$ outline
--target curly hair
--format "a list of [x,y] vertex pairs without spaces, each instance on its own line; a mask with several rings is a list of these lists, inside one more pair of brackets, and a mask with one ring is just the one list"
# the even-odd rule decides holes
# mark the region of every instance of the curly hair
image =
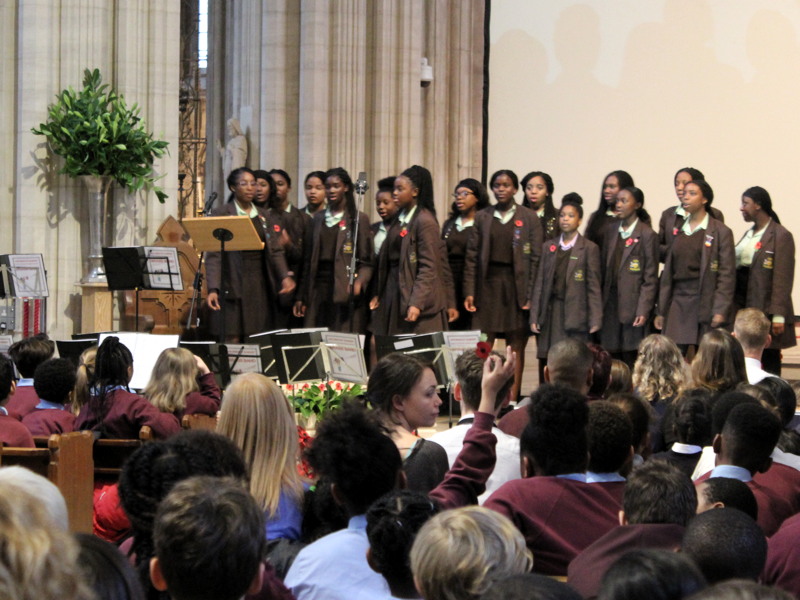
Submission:
[[188,430],[180,433],[165,441],[158,441],[145,444],[134,452],[125,464],[119,481],[119,494],[122,506],[132,525],[133,538],[132,553],[136,555],[136,564],[142,582],[150,597],[159,597],[150,583],[148,570],[150,558],[155,554],[152,535],[156,510],[160,501],[166,496],[176,483],[194,475],[229,476],[247,481],[247,470],[240,451],[230,440],[220,434],[199,430]]
[[687,367],[679,349],[672,340],[665,336],[658,334],[653,334],[644,338],[640,344],[632,375],[634,388],[640,397],[649,402],[660,400],[666,401],[675,397],[687,386]]

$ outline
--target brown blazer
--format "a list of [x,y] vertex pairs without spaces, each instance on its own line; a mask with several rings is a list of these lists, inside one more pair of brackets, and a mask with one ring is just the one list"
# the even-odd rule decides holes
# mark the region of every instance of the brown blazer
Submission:
[[[278,235],[273,235],[274,231],[273,225],[266,210],[258,208],[259,215],[266,238],[264,250],[266,254],[268,269],[265,275],[273,286],[273,290],[277,291],[280,287],[280,283],[288,274],[288,269],[285,257],[284,251],[280,245]],[[225,251],[225,269],[227,293],[227,299],[237,299],[241,296],[242,284],[242,257],[240,252],[234,251]],[[221,261],[220,252],[207,252],[205,262],[208,290],[221,290]],[[214,211],[214,216],[237,216],[236,207],[232,200]]]
[[[707,229],[694,234],[703,236],[705,240],[702,250],[700,274],[700,294],[698,300],[698,318],[700,323],[710,323],[714,314],[721,314],[730,323],[735,289],[735,254],[731,230],[717,219],[711,218]],[[672,296],[672,265],[673,255],[671,245],[660,280],[659,300],[656,313],[663,316],[667,315]]]
[[[442,253],[442,243],[439,232],[439,226],[434,215],[425,209],[418,206],[406,229],[407,233],[402,237],[399,270],[400,312],[405,315],[409,306],[416,306],[420,311],[421,316],[432,316],[442,312],[446,308],[447,296],[441,281],[446,255]],[[387,243],[384,243],[379,256],[379,271],[377,295],[381,297],[386,287],[386,280],[389,271]],[[402,231],[403,226],[396,219],[391,227]]]
[[311,216],[291,205],[289,211],[278,211],[271,208],[267,210],[270,217],[270,222],[277,221],[287,232],[290,242],[284,249],[287,263],[290,269],[297,274],[303,269],[303,254],[305,247],[305,237],[311,225]]
[[[538,272],[543,240],[542,228],[535,212],[518,204],[512,219],[515,223],[513,250],[513,266],[516,283],[517,304],[520,309],[530,304],[530,295],[532,286]],[[486,281],[491,250],[490,234],[495,206],[489,206],[476,213],[473,227],[474,231],[467,246],[464,276],[464,296],[473,296],[475,306],[479,309],[497,310],[503,307],[481,307],[482,284]]]
[[[593,328],[600,328],[602,324],[602,297],[600,255],[598,246],[579,234],[572,250],[567,271],[567,277],[565,307],[565,331],[587,332]],[[549,318],[549,302],[552,292],[558,243],[558,238],[544,243],[542,260],[533,290],[531,305],[531,323],[542,324]]]
[[[661,218],[660,216],[658,238],[659,242],[659,261],[664,262],[667,254],[671,247],[675,236],[674,229],[682,227],[684,219],[676,215],[677,206],[673,206],[663,211]],[[711,217],[723,223],[724,223],[724,216],[722,212],[713,206],[709,208]]]
[[654,308],[658,290],[658,239],[656,233],[650,227],[639,220],[630,237],[624,243],[619,237],[618,232],[619,224],[611,224],[605,234],[603,292],[603,305],[605,310],[611,291],[611,278],[609,274],[612,264],[617,243],[623,243],[624,247],[617,277],[617,302],[619,322],[630,326],[638,315],[649,316]]
[[[349,300],[348,288],[350,267],[353,253],[352,240],[355,234],[352,219],[344,217],[344,226],[338,229],[336,245],[337,250],[334,263],[334,278],[333,303],[346,304]],[[319,246],[318,242],[321,230],[325,225],[325,211],[319,211],[312,219],[307,238],[305,254],[307,259],[301,280],[299,297],[306,306],[310,306],[310,295],[314,293],[314,283],[316,279],[319,262]],[[373,245],[369,219],[366,214],[359,212],[359,219],[357,245],[356,276],[361,283],[362,295],[367,293],[373,270]]]
[[796,345],[793,304],[791,295],[792,291],[795,266],[795,247],[792,233],[780,224],[770,221],[761,239],[761,246],[754,254],[749,274],[746,306],[760,309],[770,318],[775,315],[784,316],[786,325],[783,337],[773,340],[771,348],[788,348]]

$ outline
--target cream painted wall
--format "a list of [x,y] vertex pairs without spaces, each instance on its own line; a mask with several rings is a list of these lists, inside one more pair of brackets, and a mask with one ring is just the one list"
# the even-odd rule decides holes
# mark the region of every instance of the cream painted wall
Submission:
[[[723,211],[736,239],[748,228],[737,211],[742,191],[755,184],[767,188],[784,225],[800,233],[798,162],[800,155],[800,2],[793,0],[493,0],[491,18],[489,130],[489,173],[500,168],[513,168],[521,177],[530,170],[544,170],[554,177],[556,205],[564,194],[575,190],[583,196],[587,215],[597,208],[603,176],[616,168],[629,171],[646,196],[646,206],[656,223],[662,210],[676,202],[671,178],[679,167],[692,166],[702,170],[715,192],[714,205]],[[795,286],[794,301],[800,307],[800,285]]]

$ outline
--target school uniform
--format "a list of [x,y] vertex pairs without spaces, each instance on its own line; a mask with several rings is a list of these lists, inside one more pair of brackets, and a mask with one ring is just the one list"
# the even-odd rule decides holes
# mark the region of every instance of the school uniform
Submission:
[[761,579],[763,584],[777,587],[788,592],[796,597],[800,597],[800,544],[797,543],[800,536],[800,515],[795,515],[784,522],[776,533],[768,539],[768,548],[767,557]]
[[467,246],[464,274],[464,295],[473,297],[476,308],[475,319],[481,331],[498,335],[519,331],[529,332],[527,308],[530,304],[530,289],[538,271],[541,253],[542,232],[538,217],[535,212],[520,205],[515,205],[503,215],[496,211],[496,206],[487,207],[476,213],[473,226],[475,231]]
[[196,378],[200,389],[187,395],[185,399],[185,409],[176,415],[180,421],[184,415],[201,414],[215,416],[220,409],[221,403],[221,391],[217,384],[213,373],[209,372]]
[[75,425],[75,430],[89,430],[101,432],[101,437],[115,439],[138,439],[141,426],[150,426],[155,437],[160,438],[165,438],[180,431],[182,427],[175,415],[171,413],[162,413],[145,398],[117,386],[107,392],[105,399],[106,413],[102,420],[92,410],[92,400],[83,406],[76,420]]
[[602,248],[605,243],[606,232],[611,224],[618,221],[613,205],[612,207],[603,211],[598,210],[592,213],[590,217],[584,233],[585,238]]
[[[679,205],[664,210],[660,218],[658,235],[659,245],[659,261],[664,262],[675,238],[685,222],[686,214],[682,207]],[[715,207],[711,206],[709,210],[710,216],[724,224],[724,216],[722,212]]]
[[0,445],[11,447],[34,448],[34,442],[30,432],[15,416],[9,416],[5,408],[0,406]]
[[467,249],[470,240],[475,234],[474,220],[468,223],[461,224],[460,217],[453,217],[447,220],[442,228],[442,237],[445,243],[448,263],[452,277],[452,285],[447,286],[448,296],[448,306],[457,309],[460,315],[457,320],[449,324],[450,330],[470,330],[472,323],[472,314],[467,311],[464,306],[465,295],[464,290],[464,277]]
[[[267,210],[270,222],[278,224],[286,233],[289,239],[289,243],[283,247],[286,261],[289,271],[295,273],[297,280],[304,267],[304,261],[305,243],[311,224],[312,217],[289,203],[286,210],[277,210],[271,207]],[[301,321],[293,316],[292,310],[295,301],[298,297],[298,289],[288,294],[278,295],[275,305],[275,328],[288,328],[294,326],[301,326]],[[275,282],[278,284],[276,289],[280,288],[279,282]],[[280,235],[276,236],[280,239]]]
[[737,243],[736,250],[737,266],[734,305],[736,311],[745,308],[756,308],[762,311],[774,322],[783,320],[785,327],[783,335],[774,337],[769,348],[775,350],[796,346],[792,292],[795,262],[795,247],[792,233],[772,219],[760,234],[754,234],[761,238],[753,245],[748,243],[748,238],[753,236],[752,229]]
[[565,251],[561,246],[559,237],[543,244],[543,256],[532,294],[530,321],[539,325],[541,330],[537,344],[537,357],[546,359],[548,350],[556,343],[569,337],[587,340],[590,328],[600,328],[602,324],[602,292],[599,247],[577,234],[571,247]]
[[535,211],[539,219],[543,234],[543,241],[547,241],[558,236],[559,232],[558,227],[558,210],[554,207],[556,206],[546,205],[539,211]]
[[[306,308],[304,327],[327,327],[335,331],[350,331],[361,333],[366,331],[366,305],[373,268],[373,250],[368,217],[363,213],[358,213],[358,232],[357,241],[353,220],[344,213],[337,220],[325,210],[315,215],[310,226],[306,250],[307,261],[304,268],[299,296]],[[353,300],[354,314],[350,315],[349,274],[354,251],[357,253],[356,268],[356,281],[361,283],[362,293]]]
[[661,549],[673,552],[680,548],[685,528],[680,525],[668,523],[644,523],[624,525],[611,530],[580,553],[569,565],[567,577],[570,586],[576,590],[584,599],[589,600],[597,597],[600,589],[603,577],[608,570],[621,556],[630,551],[642,549]]
[[15,416],[20,419],[34,410],[39,402],[39,398],[34,387],[34,380],[31,378],[24,378],[17,381],[16,390],[14,394],[9,398],[5,406],[11,416]]
[[[447,321],[445,312],[447,297],[440,280],[445,259],[441,252],[441,243],[439,227],[433,214],[417,206],[406,215],[401,215],[390,227],[379,257],[378,285],[376,293],[380,301],[380,318],[373,314],[372,329],[376,335],[393,335],[407,333],[428,333],[447,330]],[[410,305],[420,309],[420,315],[416,322],[404,321]]]
[[647,330],[646,326],[632,327],[636,316],[642,315],[649,319],[655,305],[658,285],[658,253],[657,236],[651,228],[638,219],[628,231],[618,221],[610,225],[605,235],[603,283],[603,325],[601,331],[601,345],[610,352],[636,351]]
[[682,229],[678,232],[667,256],[661,276],[657,313],[665,318],[663,334],[671,338],[677,345],[696,345],[704,333],[711,329],[711,320],[715,314],[722,314],[726,323],[732,320],[732,303],[735,284],[735,258],[731,230],[719,221],[707,216],[704,230],[701,225],[689,236]]
[[22,423],[30,432],[34,436],[48,436],[54,434],[70,433],[74,431],[75,417],[65,405],[42,400],[33,411],[29,413],[22,418]]
[[565,576],[570,562],[581,552],[612,529],[619,526],[618,515],[621,508],[621,500],[610,495],[602,486],[566,477],[546,476],[537,476],[508,482],[490,496],[484,505],[508,517],[517,527],[525,538],[527,546],[535,556],[533,572],[549,575]]
[[[275,307],[281,283],[289,272],[284,251],[279,242],[281,225],[272,221],[264,209],[256,208],[251,218],[257,233],[265,245],[263,250],[225,252],[225,283],[221,282],[221,252],[207,252],[205,261],[208,290],[218,292],[220,305],[226,301],[226,335],[243,337],[271,329],[275,322]],[[236,200],[227,203],[214,212],[214,216],[238,216]],[[211,317],[211,330],[215,335],[219,333],[221,324],[221,311],[213,311]],[[228,293],[223,295],[223,289]]]

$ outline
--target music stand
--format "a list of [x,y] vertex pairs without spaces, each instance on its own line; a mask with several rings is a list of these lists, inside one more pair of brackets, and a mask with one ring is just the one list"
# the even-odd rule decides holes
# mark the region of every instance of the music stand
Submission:
[[[135,332],[138,332],[139,322],[139,299],[141,289],[181,291],[183,288],[177,256],[177,249],[173,247],[102,247],[104,269],[107,277],[108,288],[112,291],[135,291]],[[166,272],[156,267],[156,262],[166,264]]]

